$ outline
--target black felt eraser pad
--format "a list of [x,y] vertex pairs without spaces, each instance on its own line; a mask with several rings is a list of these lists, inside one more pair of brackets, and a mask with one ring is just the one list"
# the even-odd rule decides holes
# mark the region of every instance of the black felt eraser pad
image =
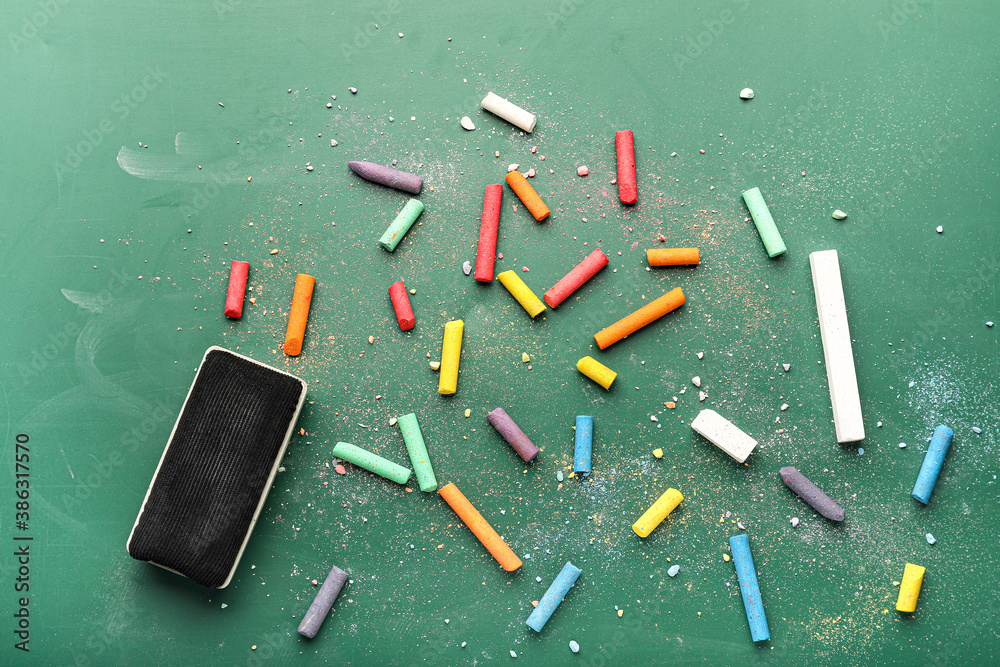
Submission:
[[287,373],[219,347],[212,347],[206,352],[156,470],[126,546],[131,557],[150,562],[190,578],[206,586],[223,588],[230,582],[266,498],[304,402],[307,383]]

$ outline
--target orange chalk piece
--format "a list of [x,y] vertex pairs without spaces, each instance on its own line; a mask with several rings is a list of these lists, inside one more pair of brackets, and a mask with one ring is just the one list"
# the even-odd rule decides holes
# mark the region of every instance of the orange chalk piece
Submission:
[[549,216],[551,212],[534,189],[528,182],[524,175],[515,170],[508,173],[505,178],[507,183],[529,211],[536,221],[540,222],[544,220]]
[[454,483],[450,483],[437,491],[449,505],[506,571],[511,572],[516,570],[522,566],[522,562],[486,520],[462,493]]
[[700,263],[700,257],[699,248],[660,248],[647,250],[647,259],[650,266],[677,266],[696,265]]
[[295,284],[291,308],[289,314],[285,340],[283,348],[285,353],[290,356],[298,356],[301,351],[315,282],[315,278],[306,274],[297,274]]
[[597,333],[594,337],[600,349],[604,350],[608,347],[683,305],[686,301],[682,289],[678,287],[667,293],[622,319]]

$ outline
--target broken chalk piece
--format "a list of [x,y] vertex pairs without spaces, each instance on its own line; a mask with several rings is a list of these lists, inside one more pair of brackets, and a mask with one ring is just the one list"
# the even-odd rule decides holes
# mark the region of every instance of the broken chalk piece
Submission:
[[503,188],[501,184],[489,184],[485,188],[474,279],[479,282],[490,283],[494,280],[494,272]]
[[911,494],[913,498],[926,505],[929,501],[942,468],[946,456],[951,445],[954,433],[952,429],[944,425],[939,425],[935,429]]
[[381,237],[378,242],[382,247],[390,252],[393,252],[416,220],[425,209],[423,203],[415,199],[410,199],[393,221]]
[[503,540],[500,536],[457,487],[454,483],[449,483],[438,491],[441,496],[502,567],[506,571],[511,572],[516,570],[522,566],[522,562]]
[[517,453],[525,463],[530,463],[537,457],[539,450],[528,437],[503,409],[498,407],[486,415],[489,422],[500,434],[504,439]]
[[601,249],[596,249],[586,257],[544,294],[544,301],[552,308],[556,308],[591,278],[608,264],[609,259]]
[[578,360],[577,367],[578,371],[608,391],[617,376],[617,373],[613,371],[588,355]]
[[510,102],[506,99],[489,92],[481,103],[481,107],[518,127],[526,132],[531,133],[535,126],[537,120],[535,115]]
[[429,455],[418,421],[414,413],[409,413],[398,418],[397,422],[400,428],[404,443],[417,478],[418,485],[422,492],[432,492],[438,489],[438,484],[434,474]]
[[249,269],[249,263],[245,261],[232,260],[231,268],[224,314],[228,317],[234,319],[239,319],[242,314]]
[[337,442],[332,452],[333,457],[345,460],[375,474],[400,484],[407,484],[412,471],[378,455],[349,443]]
[[541,632],[543,628],[556,609],[563,600],[570,588],[574,585],[582,571],[571,563],[567,561],[526,621],[527,625],[537,632]]
[[686,300],[682,289],[678,287],[658,298],[615,323],[599,331],[594,337],[600,349],[603,350],[617,342],[683,305]]
[[298,633],[308,638],[314,638],[348,579],[348,574],[334,565],[297,628]]
[[389,287],[388,291],[391,301],[399,326],[402,331],[408,331],[414,328],[415,324],[415,316],[403,280],[398,280]]
[[926,568],[906,562],[903,577],[900,583],[900,588],[896,605],[896,610],[902,612],[911,613],[915,611]]
[[691,423],[692,428],[738,462],[743,463],[758,444],[757,441],[726,419],[713,410],[704,408]]
[[683,499],[683,495],[677,489],[668,488],[632,526],[633,531],[640,537],[645,538],[678,506]]
[[286,335],[283,347],[284,352],[290,356],[296,356],[300,354],[303,344],[305,331],[315,284],[315,278],[306,274],[297,274],[294,288],[292,301],[287,324]]
[[835,426],[837,441],[841,443],[860,441],[865,438],[864,426],[851,340],[838,255],[836,250],[812,252],[809,257],[814,288]]
[[510,171],[505,177],[505,181],[515,193],[537,222],[541,222],[549,216],[551,211],[534,189],[527,181],[523,174],[517,171]]
[[420,194],[422,187],[422,178],[416,175],[394,169],[371,162],[361,161],[350,161],[347,166],[355,173],[366,180],[414,194]]
[[769,257],[773,258],[781,255],[786,252],[786,247],[768,208],[758,187],[755,187],[742,193],[743,198],[750,212]]
[[497,275],[497,278],[506,289],[517,301],[532,318],[545,311],[546,307],[533,292],[513,270],[508,270]]
[[615,136],[619,198],[623,204],[631,205],[637,203],[637,183],[633,132],[629,130],[615,131]]
[[574,472],[588,474],[591,472],[592,464],[593,416],[579,415],[576,418],[576,423],[574,449]]
[[449,395],[456,393],[464,329],[464,322],[459,319],[445,323],[443,340],[438,394]]
[[698,247],[693,248],[665,248],[647,249],[647,261],[650,266],[675,266],[698,265],[700,262],[700,252]]
[[794,467],[788,466],[780,468],[779,474],[786,486],[820,514],[830,520],[839,522],[845,518],[845,512],[841,507]]
[[765,613],[762,602],[760,589],[747,535],[741,534],[729,539],[734,564],[737,574],[753,641],[756,642],[770,639],[769,631]]

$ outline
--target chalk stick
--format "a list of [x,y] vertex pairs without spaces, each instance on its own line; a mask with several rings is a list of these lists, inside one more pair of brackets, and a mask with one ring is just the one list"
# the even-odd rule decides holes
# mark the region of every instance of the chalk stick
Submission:
[[645,538],[678,506],[683,499],[683,495],[677,489],[668,488],[646,511],[632,526],[633,531],[640,537]]
[[403,279],[391,284],[388,290],[394,312],[399,326],[402,331],[408,331],[414,328],[415,324],[415,317]]
[[661,266],[675,266],[698,265],[700,262],[700,251],[698,247],[692,248],[665,248],[647,249],[647,260],[649,265],[654,267]]
[[397,464],[373,453],[349,443],[337,442],[332,452],[333,457],[340,458],[369,471],[399,484],[406,484],[411,474],[411,470]]
[[785,485],[821,515],[830,520],[839,522],[844,519],[845,513],[843,509],[813,483],[794,467],[787,466],[780,469],[779,474]]
[[438,484],[431,463],[427,448],[415,414],[409,413],[398,418],[398,424],[412,465],[416,475],[419,487],[422,492],[432,492],[438,489]]
[[348,574],[334,565],[297,628],[298,633],[308,638],[314,638],[348,579]]
[[910,613],[915,611],[922,585],[922,581],[925,573],[925,568],[911,563],[905,563],[904,572],[900,585],[896,606],[896,610],[901,612]]
[[557,307],[609,263],[609,259],[601,249],[595,249],[543,295],[546,304],[553,308]]
[[547,218],[551,212],[550,210],[524,176],[524,175],[517,171],[510,171],[505,177],[505,181],[511,188],[531,214],[537,222],[541,222]]
[[528,617],[526,624],[537,632],[541,632],[547,622],[583,571],[567,561],[560,572],[539,601],[537,606]]
[[954,433],[952,429],[944,425],[938,425],[934,431],[914,486],[911,495],[923,504],[928,504],[952,441]]
[[456,393],[464,329],[464,322],[459,319],[445,323],[442,349],[441,366],[439,374],[439,394],[448,395]]
[[600,349],[604,349],[682,306],[686,300],[682,289],[678,287],[658,298],[615,323],[598,332],[594,337]]
[[371,162],[359,161],[350,161],[347,166],[357,175],[369,181],[414,194],[420,194],[422,186],[422,178],[416,175],[405,172]]
[[294,287],[292,302],[289,313],[283,350],[288,356],[296,356],[300,354],[302,349],[315,282],[315,278],[306,274],[297,274]]
[[579,415],[576,418],[576,424],[574,444],[574,471],[578,473],[590,474],[592,466],[593,416]]
[[424,205],[418,200],[414,199],[410,199],[384,233],[380,238],[378,242],[382,247],[390,252],[393,252],[416,220],[425,209]]
[[245,261],[234,260],[232,261],[225,308],[224,313],[227,317],[234,319],[239,319],[242,314],[249,269],[249,263]]
[[692,428],[738,462],[743,463],[758,444],[756,440],[751,437],[732,423],[711,409],[703,409],[691,424]]
[[477,282],[489,283],[493,282],[503,188],[501,184],[489,184],[485,189],[474,278]]
[[517,274],[514,270],[508,270],[497,275],[497,278],[508,291],[513,296],[529,315],[533,318],[546,310],[545,306]]
[[763,641],[770,639],[769,631],[754,563],[747,534],[740,534],[729,539],[730,546],[751,633],[753,642]]
[[502,567],[506,571],[511,572],[516,570],[522,566],[522,562],[489,523],[462,493],[454,483],[450,483],[438,490],[439,495],[444,499],[471,531]]
[[539,450],[528,437],[503,409],[498,407],[486,415],[489,422],[518,454],[525,463],[530,463],[537,457]]
[[859,441],[865,439],[865,433],[856,373],[838,255],[836,250],[812,252],[809,257],[817,307],[837,440],[840,443]]
[[510,102],[506,99],[489,92],[481,103],[481,107],[518,127],[526,132],[531,133],[535,126],[537,120],[535,115]]
[[615,132],[617,167],[617,178],[620,202],[629,205],[637,203],[637,184],[633,132],[629,130]]
[[589,356],[585,356],[577,362],[577,370],[584,375],[605,389],[609,390],[617,376],[616,372]]
[[755,187],[741,194],[750,212],[761,239],[770,258],[779,256],[786,252],[786,246],[763,198],[759,188]]

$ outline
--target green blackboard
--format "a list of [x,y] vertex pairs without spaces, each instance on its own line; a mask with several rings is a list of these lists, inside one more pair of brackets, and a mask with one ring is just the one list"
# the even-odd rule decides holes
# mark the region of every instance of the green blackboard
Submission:
[[[997,5],[987,2],[847,1],[816,8],[800,2],[604,3],[589,0],[489,3],[386,1],[361,4],[221,0],[178,3],[14,0],[0,6],[0,274],[4,283],[0,534],[4,662],[11,664],[493,664],[514,659],[531,664],[991,664],[1000,660],[996,615],[1000,325],[1000,271]],[[128,556],[125,541],[199,361],[210,345],[221,345],[299,375],[309,383],[308,404],[235,578],[227,590],[209,590]],[[460,267],[474,259],[484,185],[500,182],[512,162],[539,172],[532,182],[554,212],[540,225],[505,191],[497,271],[513,269],[540,295],[592,249],[604,248],[612,264],[565,304],[531,321],[499,284],[477,285]],[[457,483],[525,561],[519,574],[503,573],[439,497],[332,466],[331,449],[341,439],[405,463],[402,440],[390,417],[417,413],[440,481]],[[868,439],[851,447],[836,444],[807,255],[833,247],[840,256]],[[351,158],[390,163],[424,176],[424,215],[392,255],[375,243],[407,196],[362,182],[345,168]],[[772,640],[752,645],[727,541],[741,525],[751,538]],[[678,285],[689,297],[685,307],[604,352],[592,347],[595,331]],[[693,433],[689,423],[703,406],[725,414],[761,443],[743,467]],[[296,272],[318,279],[304,352],[292,360],[279,350]],[[955,428],[955,440],[930,505],[908,496],[932,431],[941,422]],[[454,317],[466,321],[459,393],[441,398],[428,362],[439,356],[443,324]],[[302,639],[294,628],[333,563],[352,577],[315,641]],[[842,526],[818,518],[781,484],[777,470],[796,465],[846,508]],[[532,604],[568,559],[584,572],[541,635],[524,626]],[[616,197],[614,132],[635,131],[640,203],[625,210]],[[760,186],[789,250],[768,260],[739,194]],[[486,412],[503,406],[542,449],[529,467],[487,425]],[[577,413],[595,417],[594,474],[557,482],[572,467],[573,425]],[[253,301],[236,323],[222,316],[229,263],[249,260]],[[673,485],[686,501],[643,541],[629,527],[658,495]],[[539,116],[530,136],[477,107],[491,90]],[[916,614],[905,618],[893,609],[905,562],[928,568]],[[394,322],[385,289],[401,276],[412,289],[417,328],[404,335]],[[646,270],[646,247],[701,247],[699,267]],[[579,376],[573,365],[589,353],[620,373],[610,393]],[[18,435],[28,439],[29,498],[16,498]],[[22,614],[28,613],[29,654],[15,647]],[[16,502],[28,502],[26,529],[18,528]],[[26,576],[14,551],[30,544]]]

